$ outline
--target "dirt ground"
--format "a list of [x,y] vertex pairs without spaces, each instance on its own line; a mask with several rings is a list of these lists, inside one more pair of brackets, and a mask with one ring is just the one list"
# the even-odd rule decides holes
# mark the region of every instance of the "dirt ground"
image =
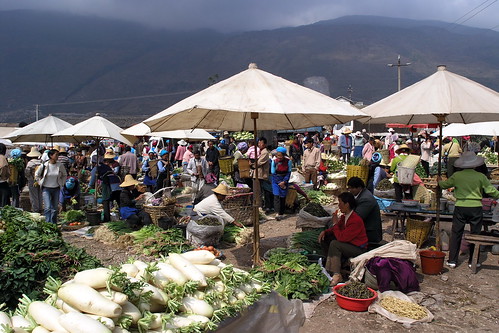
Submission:
[[[299,333],[313,333],[335,329],[345,332],[377,331],[412,332],[497,332],[499,325],[499,256],[491,254],[489,247],[481,253],[480,261],[482,265],[477,274],[472,274],[466,263],[467,256],[461,256],[459,266],[451,270],[445,268],[441,275],[423,275],[418,263],[418,277],[421,289],[414,297],[431,311],[435,317],[432,323],[415,325],[410,328],[405,328],[401,324],[393,322],[378,314],[351,312],[339,308],[333,295],[320,303],[301,328]],[[86,249],[88,253],[97,257],[106,265],[122,263],[135,254],[129,249],[119,249],[91,239],[87,239],[70,232],[65,232],[64,237],[67,242]],[[269,249],[277,247],[286,247],[289,235],[302,230],[295,228],[296,216],[290,216],[282,221],[270,220],[263,222],[260,227],[262,237],[260,250],[262,255]],[[252,261],[252,244],[237,247],[222,243],[220,247],[226,257],[223,261],[244,269],[251,267]],[[390,240],[391,220],[384,217],[383,228],[385,240]],[[444,226],[449,229],[450,225]]]

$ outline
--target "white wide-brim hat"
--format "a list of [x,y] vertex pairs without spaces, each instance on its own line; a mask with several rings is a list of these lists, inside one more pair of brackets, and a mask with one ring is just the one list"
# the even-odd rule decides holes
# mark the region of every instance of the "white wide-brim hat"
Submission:
[[483,164],[484,164],[485,159],[481,156],[477,156],[474,152],[470,151],[465,151],[454,163],[454,167],[464,169],[475,168]]

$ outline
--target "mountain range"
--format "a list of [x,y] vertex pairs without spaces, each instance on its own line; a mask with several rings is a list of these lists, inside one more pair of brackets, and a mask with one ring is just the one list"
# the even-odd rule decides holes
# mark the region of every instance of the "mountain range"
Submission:
[[210,30],[172,31],[154,29],[128,22],[65,14],[22,10],[0,12],[0,112],[4,122],[33,121],[35,105],[39,104],[40,116],[54,114],[72,123],[100,112],[124,127],[131,125],[148,117],[218,80],[222,80],[246,69],[249,63],[257,63],[259,68],[302,85],[306,82],[319,83],[319,90],[333,97],[344,96],[354,101],[370,104],[397,91],[397,69],[386,65],[397,62],[397,55],[401,55],[401,61],[410,65],[401,68],[401,86],[405,87],[434,73],[438,64],[446,64],[449,71],[465,76],[495,90],[499,91],[499,32],[434,21],[422,21],[370,16],[348,16],[309,25],[271,30],[230,33],[222,33]]

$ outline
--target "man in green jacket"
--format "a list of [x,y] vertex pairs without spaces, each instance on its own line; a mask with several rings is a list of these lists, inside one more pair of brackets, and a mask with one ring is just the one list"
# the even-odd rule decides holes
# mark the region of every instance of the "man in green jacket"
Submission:
[[[466,223],[470,223],[472,235],[481,233],[483,216],[482,203],[482,192],[494,198],[499,198],[499,192],[490,182],[484,174],[479,172],[474,169],[484,164],[484,158],[469,151],[464,153],[454,162],[454,167],[463,170],[453,173],[451,177],[445,181],[439,181],[439,186],[444,189],[455,187],[454,194],[456,199],[456,203],[453,216],[452,227],[452,231],[450,240],[449,257],[446,265],[452,268],[456,267],[458,259],[460,246],[462,237]],[[469,262],[471,262],[474,246],[470,244]]]

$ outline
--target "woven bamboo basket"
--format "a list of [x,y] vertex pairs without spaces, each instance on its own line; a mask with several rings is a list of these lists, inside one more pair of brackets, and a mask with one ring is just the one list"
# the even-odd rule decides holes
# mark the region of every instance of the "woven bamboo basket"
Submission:
[[229,193],[230,195],[234,195],[243,193],[247,193],[251,192],[251,188],[249,187],[230,187],[229,189]]
[[366,166],[347,165],[347,181],[352,177],[357,177],[363,180],[365,184],[367,183],[369,170],[367,166]]
[[251,220],[252,213],[252,197],[253,193],[251,192],[249,193],[243,193],[227,196],[223,202],[222,201],[222,206],[226,212],[236,220],[244,225],[252,225],[252,218]]
[[433,221],[426,221],[420,220],[413,218],[408,218],[406,222],[406,230],[405,239],[417,245],[418,248],[420,248],[424,242],[428,239],[433,225]]
[[230,157],[224,157],[219,159],[219,161],[220,171],[225,174],[230,174],[234,172],[234,168],[233,164],[234,158],[229,156]]
[[61,225],[61,230],[64,231],[74,231],[80,229],[84,227],[89,226],[89,224],[88,222],[84,222],[84,223],[78,225],[70,226],[69,224],[65,224]]
[[154,206],[144,205],[143,207],[144,211],[148,213],[151,217],[152,222],[156,225],[158,225],[158,223],[159,219],[165,216],[173,217],[174,216],[175,208],[175,204],[169,204],[171,205],[166,205]]
[[328,179],[328,183],[333,183],[337,185],[339,189],[346,189],[347,187],[347,177],[344,177],[340,178]]
[[250,160],[248,159],[243,159],[241,158],[237,160],[238,162],[238,167],[241,179],[242,178],[250,178]]

